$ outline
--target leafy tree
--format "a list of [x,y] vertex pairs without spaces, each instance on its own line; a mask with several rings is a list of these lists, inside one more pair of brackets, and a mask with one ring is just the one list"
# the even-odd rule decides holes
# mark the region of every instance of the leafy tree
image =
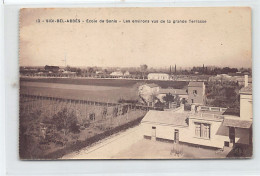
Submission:
[[94,72],[94,68],[90,67],[89,69],[88,67],[88,75],[91,76]]
[[167,93],[165,97],[163,97],[163,99],[168,107],[169,107],[169,104],[173,102],[177,102],[175,103],[180,104],[180,97],[178,95],[174,96],[172,94],[168,93],[168,95]]
[[32,159],[39,158],[43,155],[43,150],[41,149],[40,144],[41,140],[39,131],[40,127],[40,122],[44,119],[45,119],[42,113],[43,112],[36,110],[38,111],[33,112],[29,114],[21,114],[20,118],[19,135],[19,153],[21,158],[28,159]]
[[76,69],[77,76],[81,76],[82,74],[82,70],[79,68]]
[[127,113],[129,109],[129,105],[125,105],[127,106],[123,106],[122,109],[122,115],[126,114]]
[[118,115],[118,107],[114,107],[113,112],[113,117],[117,117]]
[[66,135],[71,132],[72,133],[78,133],[80,132],[78,124],[78,121],[74,111],[69,112],[67,108],[65,108],[53,116],[53,124],[56,126],[57,130],[63,132],[64,138],[64,142],[66,138]]
[[181,102],[182,104],[186,104],[187,102],[188,101],[184,98],[182,98]]
[[155,107],[162,108],[164,108],[165,104],[160,101],[158,101],[155,103]]
[[102,111],[102,117],[105,118],[107,116],[108,112],[108,111],[107,107],[104,107]]
[[239,93],[238,93],[240,88],[239,87],[236,83],[209,83],[207,86],[207,94],[206,92],[207,100],[207,104],[211,106],[224,107],[234,108],[234,109],[238,110],[240,105],[239,104]]
[[167,95],[163,97],[163,99],[166,103],[173,102],[174,102],[175,99],[173,95],[169,93],[167,94],[165,94]]
[[71,67],[70,66],[66,66],[65,70],[67,71],[71,71]]
[[108,74],[108,70],[106,69],[104,69],[104,73],[107,74]]
[[142,75],[143,80],[145,77],[145,73],[147,72],[148,66],[146,64],[142,64],[141,66],[140,64],[140,68]]

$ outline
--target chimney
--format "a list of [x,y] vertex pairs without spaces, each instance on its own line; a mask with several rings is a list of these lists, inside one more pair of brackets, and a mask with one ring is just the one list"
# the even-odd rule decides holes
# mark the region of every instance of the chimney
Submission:
[[245,77],[245,79],[244,82],[245,80],[244,87],[246,87],[248,86],[248,75],[243,76]]

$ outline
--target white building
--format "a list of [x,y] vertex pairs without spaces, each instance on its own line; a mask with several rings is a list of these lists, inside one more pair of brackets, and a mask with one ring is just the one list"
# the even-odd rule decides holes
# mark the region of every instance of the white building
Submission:
[[116,71],[114,72],[113,72],[109,75],[111,76],[120,77],[125,75],[120,71]]
[[148,76],[148,80],[170,80],[170,78],[169,74],[163,73],[149,73]]
[[225,110],[219,109],[218,114],[214,111],[211,112],[209,111],[204,112],[202,111],[193,112],[189,111],[183,111],[182,113],[178,113],[173,111],[156,111],[152,110],[147,113],[143,119],[141,123],[143,130],[144,137],[148,138],[157,139],[163,139],[178,142],[186,143],[195,145],[211,147],[216,148],[222,148],[226,147],[230,150],[234,147],[243,147],[243,150],[249,150],[252,143],[252,89],[250,85],[245,87],[240,90],[240,116],[223,115],[224,111]]
[[124,76],[129,76],[130,74],[129,70],[128,72],[127,70],[125,73],[124,71]]
[[178,113],[171,111],[152,111],[154,110],[148,112],[142,121],[143,130],[145,138],[150,137],[153,139],[162,139],[179,142],[211,147],[218,148],[223,148],[224,144],[224,141],[229,141],[228,131],[228,127],[223,127],[222,124],[224,119],[223,116],[214,115],[208,114],[190,114],[186,112],[182,113]]

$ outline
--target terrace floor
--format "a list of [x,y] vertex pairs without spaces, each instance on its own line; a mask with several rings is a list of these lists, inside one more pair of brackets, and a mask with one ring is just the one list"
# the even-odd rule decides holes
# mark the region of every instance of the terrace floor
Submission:
[[211,149],[199,148],[186,145],[183,144],[178,147],[182,150],[182,154],[178,155],[172,153],[172,150],[175,144],[168,142],[156,141],[148,139],[144,139],[142,133],[141,127],[137,126],[103,140],[93,146],[87,147],[81,150],[64,156],[62,159],[204,159],[225,158],[229,151],[223,151],[223,152]]

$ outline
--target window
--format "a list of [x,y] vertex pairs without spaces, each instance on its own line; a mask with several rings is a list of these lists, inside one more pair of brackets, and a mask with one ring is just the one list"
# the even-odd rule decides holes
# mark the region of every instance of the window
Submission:
[[208,139],[210,138],[210,124],[202,123],[195,122],[194,125],[195,123],[195,136],[198,137]]
[[195,136],[196,136],[200,137],[201,127],[202,126],[198,123],[195,123]]
[[193,90],[193,94],[196,95],[197,95],[197,90]]

